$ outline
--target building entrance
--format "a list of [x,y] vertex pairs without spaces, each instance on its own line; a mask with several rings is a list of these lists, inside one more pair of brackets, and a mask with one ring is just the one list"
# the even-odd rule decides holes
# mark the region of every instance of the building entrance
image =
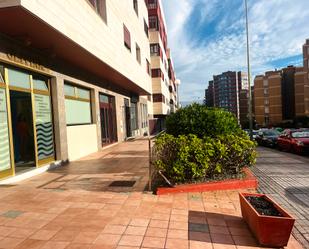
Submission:
[[53,161],[55,157],[54,152],[54,138],[52,116],[52,108],[51,104],[49,79],[42,75],[17,68],[0,64],[0,179],[15,175],[17,173],[49,163]]
[[33,124],[32,105],[31,98],[31,94],[26,92],[10,91],[11,114],[12,126],[13,139],[14,151],[14,155],[15,171],[17,172],[27,170],[28,168],[35,167],[35,152]]
[[100,101],[100,110],[101,130],[101,134],[102,146],[103,146],[117,142],[117,133],[116,120],[115,99],[114,97],[109,96],[102,94],[101,93],[99,97]]

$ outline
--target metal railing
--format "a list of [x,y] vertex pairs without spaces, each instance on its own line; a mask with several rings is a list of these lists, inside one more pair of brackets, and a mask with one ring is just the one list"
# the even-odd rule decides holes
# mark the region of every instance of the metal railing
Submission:
[[148,140],[149,158],[149,179],[148,190],[151,191],[152,189],[152,184],[154,172],[153,163],[153,141],[159,136],[165,132],[165,130],[164,130],[152,136],[148,136]]

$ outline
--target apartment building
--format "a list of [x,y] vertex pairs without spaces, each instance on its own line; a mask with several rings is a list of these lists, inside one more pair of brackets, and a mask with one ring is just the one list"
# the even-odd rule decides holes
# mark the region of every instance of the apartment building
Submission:
[[305,78],[306,74],[303,67],[289,66],[280,70],[266,72],[265,75],[257,75],[254,82],[254,88],[255,114],[256,122],[261,126],[267,126],[278,125],[284,122],[290,121],[291,122],[297,117],[306,115],[305,102]]
[[308,38],[303,46],[303,53],[304,65],[305,79],[304,92],[304,115],[309,116],[309,40]]
[[165,19],[162,4],[160,0],[146,0],[147,5],[148,9],[149,31],[150,50],[151,60],[152,89],[153,113],[153,118],[155,119],[150,120],[151,131],[164,129],[165,123],[165,117],[171,113],[170,98],[170,92],[169,88],[170,84],[169,73],[169,63],[167,41],[167,32]]
[[[150,36],[152,41],[152,54],[155,50],[154,42],[160,45],[160,57],[150,56],[148,26],[148,9],[144,0],[123,1],[103,0],[48,1],[40,0],[0,1],[0,22],[6,25],[0,25],[0,180],[30,170],[44,170],[56,162],[78,159],[113,143],[123,141],[130,137],[141,136],[148,132],[148,116],[152,109],[151,100],[152,86],[155,86],[154,103],[155,115],[165,115],[170,111],[169,100],[168,62],[166,54],[166,35],[162,19],[152,20]],[[157,18],[161,13],[158,8],[151,8],[150,13],[157,13]],[[151,79],[151,72],[161,77]]]
[[227,71],[219,75],[214,75],[212,81],[209,81],[208,89],[205,91],[205,95],[206,105],[210,107],[219,107],[227,110],[235,114],[235,115],[241,124],[245,124],[247,120],[248,106],[248,78],[246,73],[244,72]]
[[289,66],[285,68],[278,70],[266,72],[265,74],[256,76],[254,83],[254,87],[255,115],[257,124],[261,126],[266,126],[279,125],[285,122],[291,122],[296,119],[302,117],[309,116],[309,80],[308,75],[309,67],[308,69],[309,49],[309,41],[308,38],[303,46],[303,52],[304,66],[302,67]]
[[180,81],[176,79],[176,74],[174,69],[174,65],[170,49],[167,50],[168,62],[168,68],[169,86],[169,94],[170,92],[169,99],[170,109],[170,113],[174,113],[179,107],[179,101],[178,90],[180,83]]

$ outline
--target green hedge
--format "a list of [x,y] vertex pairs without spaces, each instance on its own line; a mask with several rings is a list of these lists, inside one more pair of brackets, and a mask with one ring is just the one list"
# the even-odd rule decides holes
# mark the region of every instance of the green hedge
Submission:
[[169,134],[163,134],[156,139],[154,147],[154,155],[155,159],[154,163],[157,170],[161,170],[164,175],[173,183],[177,183],[198,182],[225,176],[229,177],[239,173],[244,166],[252,166],[255,162],[256,155],[255,148],[256,144],[247,137],[249,136],[242,134],[238,135],[230,134],[219,135],[214,138],[210,137],[199,138],[198,136],[192,134],[186,135],[181,135],[177,137]]
[[239,125],[235,116],[231,113],[222,109],[212,108],[207,108],[206,106],[194,103],[195,104],[182,108],[176,112],[167,117],[166,122],[166,133],[176,136],[183,135],[195,134],[198,138],[203,138],[204,136],[215,137],[219,135],[230,134],[241,134],[242,131]]

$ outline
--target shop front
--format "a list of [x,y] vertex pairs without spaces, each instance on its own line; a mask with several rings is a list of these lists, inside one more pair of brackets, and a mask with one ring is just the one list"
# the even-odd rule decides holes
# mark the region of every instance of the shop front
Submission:
[[55,153],[51,98],[50,79],[44,75],[25,70],[12,66],[4,64],[0,64],[0,179],[6,178],[31,169],[38,168],[55,160]]

